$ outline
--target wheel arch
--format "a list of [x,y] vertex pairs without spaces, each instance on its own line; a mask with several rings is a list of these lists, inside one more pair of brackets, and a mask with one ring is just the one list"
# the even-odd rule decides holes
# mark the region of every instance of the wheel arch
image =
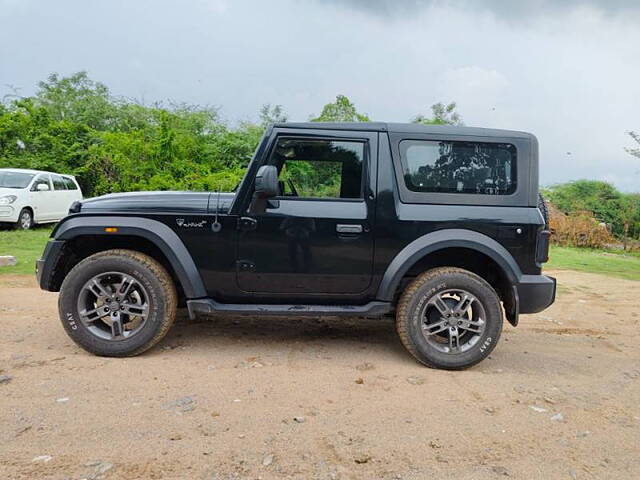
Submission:
[[[199,272],[188,250],[177,234],[166,225],[156,220],[141,218],[103,216],[99,217],[86,217],[78,216],[65,219],[57,226],[52,235],[55,240],[64,241],[65,246],[56,265],[65,265],[65,270],[52,279],[51,289],[54,290],[59,287],[66,273],[77,263],[87,256],[98,252],[115,248],[122,248],[140,251],[153,257],[166,267],[186,299],[206,297],[206,291]],[[108,233],[104,230],[109,226],[117,230]]]
[[[489,267],[495,267],[498,277],[493,280],[485,278],[499,293],[506,303],[517,303],[517,299],[512,297],[513,291],[512,287],[522,275],[520,268],[511,254],[500,243],[485,235],[474,231],[462,229],[444,229],[421,236],[409,244],[397,254],[385,271],[377,292],[377,300],[393,302],[396,298],[397,293],[403,282],[413,269],[422,270],[439,266],[455,266],[464,268],[468,265],[467,269],[479,273],[474,266],[484,261]],[[453,255],[456,253],[464,255],[465,252],[469,253],[463,258]],[[447,258],[462,258],[456,261],[447,261]]]

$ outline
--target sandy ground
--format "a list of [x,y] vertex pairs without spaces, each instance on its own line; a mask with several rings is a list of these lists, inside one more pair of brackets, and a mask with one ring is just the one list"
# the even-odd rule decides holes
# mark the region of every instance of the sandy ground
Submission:
[[67,338],[57,318],[56,294],[39,291],[30,277],[0,277],[0,375],[6,376],[0,386],[0,479],[216,479],[239,478],[346,479],[521,478],[525,479],[640,478],[640,376],[639,321],[640,283],[574,272],[556,272],[560,286],[557,304],[542,314],[522,317],[519,328],[506,325],[501,341],[489,359],[469,370],[455,373],[422,368],[403,350],[390,321],[259,319],[209,319],[192,322],[182,319],[159,346],[140,357],[122,360],[93,357],[77,347]]

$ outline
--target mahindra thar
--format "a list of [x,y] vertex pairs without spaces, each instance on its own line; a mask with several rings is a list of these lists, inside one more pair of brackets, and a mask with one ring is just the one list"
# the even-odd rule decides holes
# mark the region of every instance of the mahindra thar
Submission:
[[393,315],[401,342],[418,361],[429,367],[462,370],[488,357],[500,338],[504,317],[515,327],[521,314],[540,312],[555,301],[556,281],[540,272],[548,256],[549,235],[545,206],[538,193],[538,145],[535,136],[524,132],[451,126],[381,123],[278,123],[267,129],[241,182],[233,193],[197,192],[142,192],[111,194],[74,203],[67,216],[56,226],[36,268],[40,288],[59,293],[59,312],[64,329],[77,344],[93,354],[120,357],[140,354],[160,341],[172,325],[178,306],[186,307],[192,319],[197,314],[379,317]]

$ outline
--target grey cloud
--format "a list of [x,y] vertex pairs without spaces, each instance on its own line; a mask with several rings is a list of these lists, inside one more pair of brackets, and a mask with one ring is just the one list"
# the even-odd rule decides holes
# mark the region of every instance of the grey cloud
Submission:
[[394,18],[408,14],[423,11],[433,7],[438,7],[467,10],[475,12],[490,13],[498,18],[511,20],[518,19],[525,19],[568,12],[579,7],[590,7],[598,10],[605,14],[616,14],[632,10],[640,10],[640,2],[636,0],[543,0],[525,1],[503,0],[485,0],[481,1],[473,0],[318,0],[320,3],[344,7],[381,17]]
[[[305,121],[340,93],[348,96],[361,111],[380,121],[405,121],[421,113],[429,113],[429,106],[439,101],[455,101],[467,125],[531,131],[540,139],[541,183],[548,184],[580,178],[607,179],[626,191],[640,191],[640,163],[623,149],[632,146],[626,130],[640,131],[640,60],[637,53],[640,35],[633,2],[591,2],[511,1],[477,1],[293,0],[182,0],[153,0],[88,2],[84,0],[0,0],[0,96],[11,92],[4,84],[16,85],[24,96],[33,93],[37,81],[55,71],[65,75],[82,69],[109,86],[114,94],[150,102],[168,99],[206,105],[220,105],[222,115],[230,122],[254,118],[262,103],[282,104],[292,121]],[[570,12],[566,19],[562,13],[579,5],[594,6],[581,13]],[[533,18],[521,29],[519,18]]]

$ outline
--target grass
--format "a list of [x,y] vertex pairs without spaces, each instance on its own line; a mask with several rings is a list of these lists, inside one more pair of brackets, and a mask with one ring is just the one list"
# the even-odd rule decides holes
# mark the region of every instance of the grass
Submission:
[[638,253],[624,254],[617,252],[594,250],[580,248],[551,246],[550,260],[545,266],[545,268],[552,269],[559,269],[574,270],[593,273],[597,273],[620,278],[634,280],[640,280],[640,256]]
[[[640,280],[640,253],[626,254],[576,248],[551,246],[550,261],[545,267],[551,269],[563,269],[597,273],[632,280]],[[16,266],[6,267],[0,267],[0,274],[34,274],[34,261],[41,256],[51,231],[51,227],[41,227],[30,231],[18,231],[6,230],[0,231],[0,255],[12,255],[16,257],[18,262]]]
[[52,229],[51,227],[38,227],[30,231],[12,230],[0,230],[0,256],[5,255],[11,255],[16,257],[17,261],[17,265],[0,267],[0,275],[5,274],[35,274],[35,260],[41,257],[43,251]]

